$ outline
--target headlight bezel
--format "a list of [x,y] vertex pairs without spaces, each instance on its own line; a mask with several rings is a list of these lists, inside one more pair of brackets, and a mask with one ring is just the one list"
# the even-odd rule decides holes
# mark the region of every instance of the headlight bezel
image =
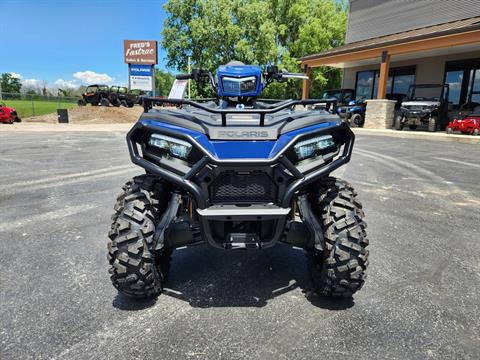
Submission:
[[[221,79],[224,96],[231,96],[235,97],[238,96],[243,96],[254,93],[256,92],[258,80],[256,76],[239,77],[223,76],[222,75]],[[239,88],[232,86],[237,84]]]
[[294,144],[293,147],[299,161],[301,161],[316,157],[326,150],[331,149],[336,146],[335,142],[331,134],[324,134],[326,135],[321,135],[304,140],[301,140]]
[[[305,170],[317,166],[321,166],[332,161],[344,151],[346,146],[352,141],[350,134],[351,130],[346,131],[347,125],[341,127],[343,128],[327,129],[313,132],[297,138],[295,142],[292,143],[286,151],[285,155],[291,163],[295,165],[298,169],[302,168],[302,172],[311,170]],[[311,157],[300,159],[294,149],[294,146],[302,142],[327,135],[331,136],[335,145],[327,147],[318,151]]]
[[151,148],[160,151],[165,155],[174,159],[178,159],[184,161],[188,161],[193,149],[193,144],[185,140],[159,133],[151,133],[148,138],[146,144]]

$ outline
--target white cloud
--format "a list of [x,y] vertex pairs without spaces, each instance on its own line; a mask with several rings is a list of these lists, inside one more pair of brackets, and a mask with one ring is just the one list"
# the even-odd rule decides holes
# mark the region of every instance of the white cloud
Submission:
[[79,86],[76,82],[76,80],[66,80],[59,78],[54,83],[58,88],[63,89],[75,89],[79,87]]
[[11,72],[10,75],[15,78],[22,79],[22,75],[14,72]]
[[74,73],[73,76],[77,79],[86,84],[103,83],[107,84],[112,82],[113,78],[108,75],[104,73],[104,74],[97,73],[93,71],[87,70],[88,71],[78,72]]
[[42,81],[37,79],[23,79],[22,81],[22,85],[27,88],[36,88],[41,87],[42,83]]

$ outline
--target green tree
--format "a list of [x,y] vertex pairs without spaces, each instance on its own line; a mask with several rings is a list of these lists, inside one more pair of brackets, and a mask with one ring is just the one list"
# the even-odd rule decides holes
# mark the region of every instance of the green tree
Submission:
[[[192,60],[192,66],[207,68],[213,71],[220,65],[232,60],[237,60],[253,64],[274,64],[289,71],[301,71],[296,58],[323,51],[344,43],[347,14],[347,0],[175,0],[170,0],[164,5],[167,15],[162,33],[162,45],[167,51],[168,66],[185,72],[189,56]],[[339,86],[340,70],[325,68],[316,68],[312,73],[312,96],[318,96],[324,88]],[[301,93],[301,81],[290,79],[287,83],[269,85],[264,95],[274,97],[299,97]]]
[[1,87],[1,91],[5,93],[16,93],[14,94],[20,93],[20,92],[22,85],[19,78],[14,77],[9,73],[2,73],[0,79]]
[[174,75],[168,72],[160,70],[156,68],[155,71],[155,85],[157,94],[163,96],[168,96],[173,83],[175,79]]

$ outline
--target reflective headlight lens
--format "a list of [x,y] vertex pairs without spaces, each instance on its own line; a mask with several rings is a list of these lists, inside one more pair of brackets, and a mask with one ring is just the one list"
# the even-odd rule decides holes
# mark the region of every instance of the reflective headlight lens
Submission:
[[167,136],[158,134],[151,134],[149,141],[149,145],[162,149],[168,152],[171,156],[182,159],[186,160],[192,148],[191,144],[185,141]]
[[223,77],[222,82],[224,95],[229,96],[240,96],[244,94],[254,92],[256,88],[256,79],[255,75],[250,77],[241,78]]
[[323,136],[317,137],[310,139],[302,141],[294,145],[294,150],[296,153],[299,160],[310,158],[316,156],[318,151],[326,149],[335,145],[335,143],[331,135],[325,135]]

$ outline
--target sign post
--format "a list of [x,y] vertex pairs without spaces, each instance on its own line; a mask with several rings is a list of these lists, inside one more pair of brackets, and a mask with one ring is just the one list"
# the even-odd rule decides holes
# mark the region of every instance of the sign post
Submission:
[[129,89],[136,89],[146,91],[151,91],[155,97],[155,73],[154,68],[158,61],[158,55],[157,40],[124,40],[124,61],[128,66],[128,79]]

